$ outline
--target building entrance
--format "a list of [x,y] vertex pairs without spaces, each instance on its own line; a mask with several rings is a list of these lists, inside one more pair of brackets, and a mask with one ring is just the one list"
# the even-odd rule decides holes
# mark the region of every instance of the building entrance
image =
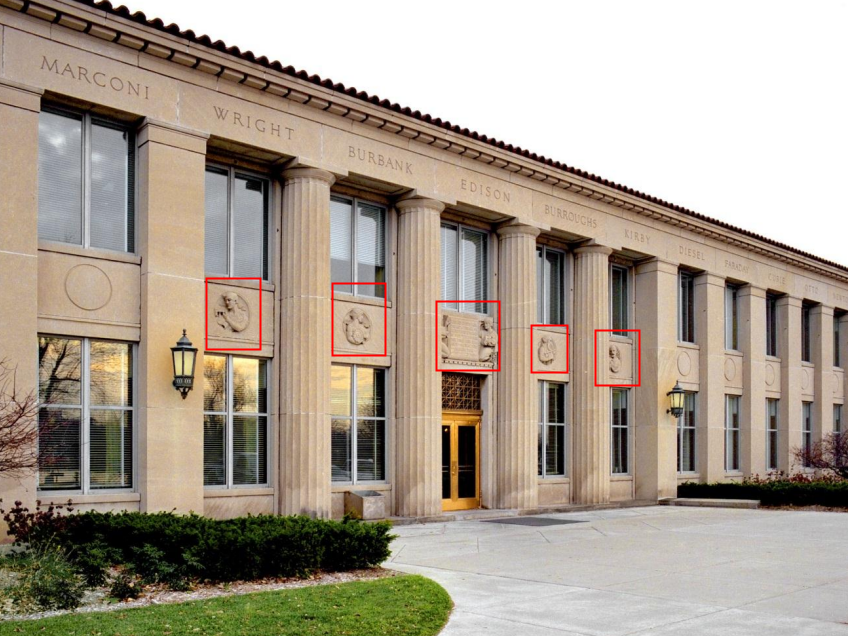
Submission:
[[479,465],[479,451],[480,415],[467,413],[445,411],[442,417],[442,494],[443,510],[448,511],[478,508],[480,504]]

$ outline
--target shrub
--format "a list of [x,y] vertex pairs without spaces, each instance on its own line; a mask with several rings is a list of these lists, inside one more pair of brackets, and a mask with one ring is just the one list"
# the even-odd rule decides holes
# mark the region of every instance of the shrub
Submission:
[[812,478],[805,476],[784,477],[780,475],[774,478],[764,479],[757,477],[734,483],[715,483],[705,484],[689,482],[678,485],[678,497],[738,499],[750,499],[759,500],[763,506],[783,506],[787,505],[802,506],[818,505],[828,507],[848,508],[848,481],[829,478]]
[[125,572],[118,575],[112,583],[109,593],[110,597],[120,600],[128,600],[137,599],[141,593],[141,587],[135,579],[129,574]]
[[88,587],[98,587],[104,585],[107,579],[107,570],[114,561],[114,552],[102,542],[96,541],[91,543],[81,545],[71,553],[71,559],[77,571],[83,578]]
[[73,566],[59,547],[48,544],[32,552],[27,559],[23,561],[17,584],[11,589],[11,596],[16,605],[21,608],[32,608],[40,610],[74,609],[81,604],[85,587]]
[[65,504],[52,504],[43,509],[39,499],[34,512],[23,506],[21,501],[14,501],[14,507],[8,510],[0,508],[0,512],[8,526],[8,534],[15,537],[15,543],[19,544],[28,542],[39,543],[49,542],[54,536],[64,531],[68,517],[61,514],[64,509],[71,513],[74,509],[70,500]]

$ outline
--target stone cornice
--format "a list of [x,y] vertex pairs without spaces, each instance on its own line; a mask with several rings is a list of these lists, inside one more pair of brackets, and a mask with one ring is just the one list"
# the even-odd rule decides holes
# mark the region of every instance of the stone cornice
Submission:
[[67,0],[43,0],[39,3],[22,0],[0,0],[1,6],[163,59],[233,83],[245,86],[427,145],[431,146],[503,171],[508,182],[513,174],[654,220],[818,274],[848,283],[848,269],[744,233],[721,222],[698,217],[695,213],[685,214],[666,206],[540,162],[405,115],[247,60],[153,28],[100,9]]

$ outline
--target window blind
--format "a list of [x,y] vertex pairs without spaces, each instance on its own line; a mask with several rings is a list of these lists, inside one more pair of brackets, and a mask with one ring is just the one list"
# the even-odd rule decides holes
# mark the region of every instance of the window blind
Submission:
[[205,268],[206,274],[214,274],[226,276],[229,272],[228,266],[229,258],[229,242],[228,212],[229,200],[227,171],[207,166],[205,177]]
[[[357,282],[385,282],[385,211],[379,207],[359,202],[356,222]],[[384,293],[385,287],[381,285],[371,286],[362,286],[356,291],[363,294],[382,297]]]
[[93,120],[91,125],[90,188],[90,242],[92,246],[120,251],[131,251],[128,241],[130,171],[129,166],[129,158],[132,152],[131,136],[129,132]]
[[234,183],[233,212],[233,256],[234,262],[233,273],[234,277],[257,277],[266,278],[266,252],[265,248],[267,224],[266,214],[267,204],[267,181],[239,174],[235,174]]
[[[461,288],[462,300],[485,300],[487,295],[486,282],[486,235],[480,232],[462,228],[461,245],[462,267],[461,277],[462,281]],[[484,304],[471,305],[477,313],[485,313],[487,308]]]
[[83,164],[82,137],[83,123],[81,117],[43,111],[39,114],[38,177],[39,188],[38,207],[38,233],[40,238],[55,241],[82,244],[83,210]]
[[[458,231],[456,227],[442,224],[441,229],[441,296],[443,300],[453,301],[459,300],[458,279]],[[457,303],[447,303],[445,306],[451,309],[457,309]]]

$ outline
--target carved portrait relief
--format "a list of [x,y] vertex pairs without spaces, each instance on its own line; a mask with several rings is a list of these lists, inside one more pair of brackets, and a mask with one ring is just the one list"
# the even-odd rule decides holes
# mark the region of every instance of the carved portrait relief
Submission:
[[343,329],[346,339],[350,344],[359,346],[364,344],[370,339],[372,323],[367,313],[362,310],[357,308],[352,308],[346,315],[343,322]]
[[218,300],[215,310],[216,322],[224,331],[241,332],[245,330],[249,325],[250,321],[250,314],[249,307],[245,299],[233,291],[229,291],[221,295]]
[[621,352],[618,346],[612,343],[609,347],[609,368],[612,373],[618,373],[621,369],[622,362],[621,359]]
[[555,360],[557,349],[553,338],[549,336],[542,336],[538,350],[538,357],[541,362],[546,365],[550,365]]
[[480,342],[479,353],[479,360],[482,362],[494,362],[497,344],[497,332],[494,325],[494,321],[492,317],[486,317],[480,322],[479,333]]
[[442,323],[443,323],[442,330],[440,334],[440,355],[443,360],[450,358],[451,349],[450,344],[450,333],[451,319],[449,315],[444,315]]

